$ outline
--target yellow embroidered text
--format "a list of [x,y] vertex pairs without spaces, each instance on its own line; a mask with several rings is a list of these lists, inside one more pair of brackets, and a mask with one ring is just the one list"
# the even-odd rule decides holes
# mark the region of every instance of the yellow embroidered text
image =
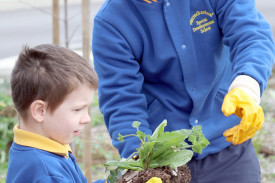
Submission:
[[201,33],[203,33],[211,29],[210,25],[214,23],[214,20],[210,21],[204,24],[198,26],[194,28],[193,27],[193,32],[195,32],[200,29],[201,31]]
[[190,21],[190,25],[192,25],[194,20],[197,16],[202,15],[204,14],[210,16],[208,17],[212,17],[214,13],[207,12],[206,10],[202,11],[198,11],[191,17]]
[[[193,32],[200,30],[201,35],[202,34],[210,30],[211,30],[211,25],[215,23],[213,19],[212,18],[214,14],[215,13],[211,13],[204,10],[205,11],[198,11],[194,14],[192,16],[190,20],[190,24],[192,27]],[[200,19],[199,15],[204,15]],[[210,17],[210,21],[209,19]]]

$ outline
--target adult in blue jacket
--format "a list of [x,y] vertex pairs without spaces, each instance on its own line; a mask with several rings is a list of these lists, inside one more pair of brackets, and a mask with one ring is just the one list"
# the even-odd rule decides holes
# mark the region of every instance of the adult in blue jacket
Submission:
[[125,143],[121,143],[116,140],[119,132],[123,135],[135,133],[135,129],[131,127],[132,122],[137,120],[141,122],[140,130],[149,135],[166,118],[168,122],[166,130],[190,129],[193,125],[201,125],[204,134],[211,144],[200,154],[195,154],[192,160],[188,165],[192,173],[192,182],[220,183],[233,182],[260,182],[260,167],[253,146],[250,139],[261,126],[264,120],[262,109],[259,105],[261,95],[266,87],[273,66],[275,52],[271,29],[268,23],[256,9],[254,0],[143,0],[107,0],[94,19],[93,46],[94,62],[99,78],[99,103],[107,127],[114,145],[119,151],[122,157],[127,157],[134,152],[139,145],[139,139],[134,137],[125,139]]

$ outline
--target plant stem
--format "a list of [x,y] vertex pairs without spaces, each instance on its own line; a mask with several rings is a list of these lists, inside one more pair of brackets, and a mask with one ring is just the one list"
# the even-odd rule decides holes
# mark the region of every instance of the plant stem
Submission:
[[127,159],[128,160],[132,158],[134,154],[135,154],[139,153],[136,151],[132,153]]

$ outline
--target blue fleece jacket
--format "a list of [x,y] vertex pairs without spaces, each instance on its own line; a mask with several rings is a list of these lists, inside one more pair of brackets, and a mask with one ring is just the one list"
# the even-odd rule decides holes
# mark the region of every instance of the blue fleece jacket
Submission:
[[168,131],[183,129],[188,129],[195,125],[201,125],[205,136],[210,140],[211,145],[204,149],[202,154],[195,154],[196,159],[201,159],[206,156],[220,151],[229,145],[222,134],[226,130],[238,124],[241,120],[235,116],[225,117],[221,110],[223,99],[233,79],[239,75],[247,75],[258,81],[262,93],[266,87],[267,81],[270,76],[275,54],[271,29],[268,23],[256,9],[254,0],[160,0],[156,1],[130,0],[107,0],[94,19],[93,46],[94,65],[99,77],[99,103],[107,127],[114,145],[119,151],[122,157],[128,157],[139,145],[139,140],[134,137],[127,138],[124,143],[117,142],[118,133],[125,135],[135,133],[135,129],[131,126],[132,122],[137,120],[141,122],[140,130],[149,135],[166,118],[169,125],[164,129]]

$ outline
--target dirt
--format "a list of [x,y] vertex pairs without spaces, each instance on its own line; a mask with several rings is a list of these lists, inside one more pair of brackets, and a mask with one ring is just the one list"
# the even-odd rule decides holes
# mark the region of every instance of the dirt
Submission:
[[125,173],[120,179],[117,183],[146,183],[150,178],[155,177],[159,177],[162,181],[164,183],[190,183],[191,179],[190,171],[188,167],[186,165],[184,166],[178,167],[177,170],[173,170],[169,167],[168,166],[152,169],[147,169],[143,171],[136,171],[130,170]]

